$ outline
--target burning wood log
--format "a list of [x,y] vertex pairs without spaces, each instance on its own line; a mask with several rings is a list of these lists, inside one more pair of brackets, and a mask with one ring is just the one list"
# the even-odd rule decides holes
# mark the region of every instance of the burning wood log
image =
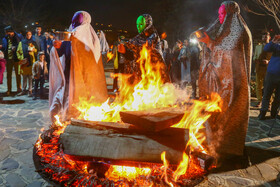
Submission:
[[201,152],[193,152],[192,155],[198,160],[200,167],[204,170],[208,170],[212,165],[215,161],[214,157],[211,156]]
[[145,162],[162,163],[160,155],[165,150],[167,159],[171,164],[177,164],[181,161],[183,152],[184,152],[186,144],[188,140],[188,130],[176,128],[169,128],[156,133],[135,128],[136,127],[130,124],[125,124],[105,122],[93,122],[78,120],[72,120],[71,124],[67,126],[64,132],[60,137],[60,143],[62,143],[64,149],[64,153],[74,156],[81,156],[85,158],[93,158],[97,160],[109,160],[113,163],[118,164],[123,164],[140,162],[145,163]]
[[154,111],[130,111],[120,112],[120,115],[123,122],[132,124],[136,126],[150,131],[154,131],[157,132],[170,127],[171,126],[177,123],[181,120],[184,115],[184,111],[172,109],[166,109]]

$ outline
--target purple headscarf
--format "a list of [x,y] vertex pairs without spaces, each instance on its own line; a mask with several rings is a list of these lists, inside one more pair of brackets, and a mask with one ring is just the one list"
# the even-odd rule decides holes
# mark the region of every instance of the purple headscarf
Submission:
[[75,13],[72,19],[72,29],[74,29],[79,26],[83,23],[83,15],[81,11],[79,11]]

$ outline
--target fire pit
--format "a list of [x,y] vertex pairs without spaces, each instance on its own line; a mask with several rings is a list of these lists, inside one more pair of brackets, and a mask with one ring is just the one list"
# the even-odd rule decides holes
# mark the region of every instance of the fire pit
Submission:
[[210,99],[201,101],[197,100],[190,100],[187,105],[185,90],[179,90],[172,84],[164,84],[161,78],[160,67],[150,62],[151,58],[145,45],[141,52],[139,61],[142,73],[140,82],[132,85],[127,82],[122,85],[113,103],[106,102],[98,106],[89,100],[81,100],[75,106],[81,115],[72,121],[60,123],[58,115],[57,120],[49,130],[43,132],[34,146],[33,159],[37,172],[50,183],[56,186],[193,186],[202,181],[204,177],[213,166],[214,159],[207,154],[207,149],[204,143],[206,139],[204,124],[213,112],[219,112],[221,99],[217,94],[212,94]]
[[161,164],[157,163],[135,163],[139,166],[144,166],[142,167],[129,167],[121,165],[114,165],[109,161],[98,161],[88,157],[78,157],[65,154],[62,145],[59,141],[60,136],[58,132],[59,130],[50,129],[42,133],[34,148],[33,154],[33,158],[36,170],[46,181],[55,186],[115,186],[119,185],[126,186],[170,186],[171,182],[176,186],[193,186],[203,181],[204,177],[208,172],[208,170],[204,170],[202,167],[200,158],[195,155],[190,156],[191,162],[189,165],[189,169],[185,175],[181,176],[177,182],[172,181],[172,177],[176,169],[176,165],[170,165],[168,168]]

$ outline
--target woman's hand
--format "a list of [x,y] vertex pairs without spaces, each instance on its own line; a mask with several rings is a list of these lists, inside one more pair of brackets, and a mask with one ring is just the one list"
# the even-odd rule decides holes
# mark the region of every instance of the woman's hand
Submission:
[[210,38],[206,32],[204,32],[204,37],[198,38],[198,41],[201,42],[202,42],[208,45],[209,44],[211,39]]

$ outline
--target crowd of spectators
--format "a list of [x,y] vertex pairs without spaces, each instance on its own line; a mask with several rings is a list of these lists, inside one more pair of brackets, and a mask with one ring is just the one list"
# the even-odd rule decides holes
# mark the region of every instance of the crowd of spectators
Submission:
[[[50,61],[49,54],[53,44],[54,36],[53,34],[46,32],[42,33],[42,26],[37,25],[34,32],[30,30],[26,31],[25,36],[17,32],[10,26],[4,27],[5,35],[0,46],[0,62],[1,60],[0,69],[0,83],[3,83],[3,74],[6,67],[7,75],[7,87],[6,96],[12,96],[12,73],[14,69],[16,80],[16,85],[17,89],[16,94],[20,96],[23,95],[28,95],[28,97],[33,97],[34,100],[39,97],[37,96],[44,97],[44,85],[45,81],[48,81],[48,72]],[[40,84],[40,93],[38,93],[38,87]]]

